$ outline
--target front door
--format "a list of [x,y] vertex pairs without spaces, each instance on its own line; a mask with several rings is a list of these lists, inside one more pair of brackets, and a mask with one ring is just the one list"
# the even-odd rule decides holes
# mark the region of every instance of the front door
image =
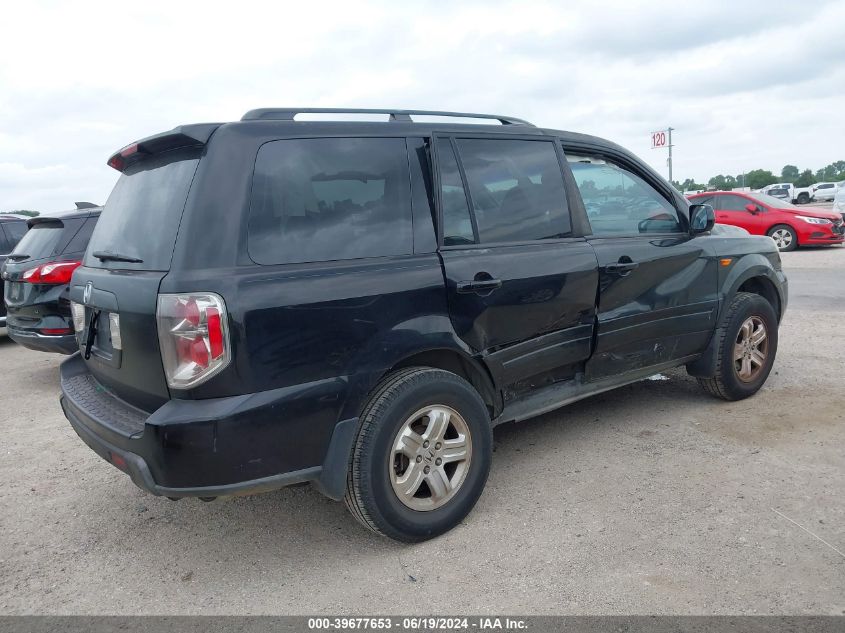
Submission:
[[476,352],[483,357],[500,384],[509,385],[525,378],[560,368],[575,368],[589,357],[595,319],[595,299],[598,280],[596,254],[584,238],[573,234],[561,170],[561,153],[552,140],[485,137],[444,137],[435,138],[435,156],[438,172],[441,254],[446,280],[450,315],[457,334]]
[[688,222],[668,198],[648,181],[649,176],[615,163],[601,156],[575,156],[567,152],[569,163],[587,210],[593,235],[587,239],[595,250],[599,265],[598,331],[595,350],[587,366],[587,378],[591,380],[645,368],[684,358],[702,351],[708,342],[714,326],[717,304],[717,264],[704,254],[702,240],[689,239]]

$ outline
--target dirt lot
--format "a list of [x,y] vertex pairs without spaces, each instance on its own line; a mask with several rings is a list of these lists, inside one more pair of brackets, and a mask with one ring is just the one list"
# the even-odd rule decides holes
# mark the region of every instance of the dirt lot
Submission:
[[58,404],[57,357],[25,350],[0,336],[2,366],[0,480],[0,613],[399,613],[686,614],[725,613],[845,613],[845,405],[841,332],[845,323],[845,248],[793,252],[783,257],[791,282],[791,304],[782,327],[780,352],[773,374],[760,395],[737,404],[711,400],[682,370],[599,396],[525,423],[497,428],[494,464],[486,492],[464,524],[444,537],[416,546],[404,546],[373,536],[355,523],[342,507],[306,487],[207,504],[192,499],[176,503],[147,495],[81,443],[62,416]]

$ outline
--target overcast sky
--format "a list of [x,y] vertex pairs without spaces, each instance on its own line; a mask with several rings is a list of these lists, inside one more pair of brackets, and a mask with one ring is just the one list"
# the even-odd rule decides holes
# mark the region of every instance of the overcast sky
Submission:
[[111,152],[139,138],[183,123],[236,120],[248,109],[264,106],[338,106],[418,108],[511,114],[544,126],[595,134],[625,145],[666,175],[666,151],[650,149],[650,132],[674,127],[676,180],[762,168],[778,173],[786,162],[815,170],[845,156],[845,2],[748,2],[744,1],[652,2],[645,9],[632,2],[445,2],[419,3],[289,2],[145,2],[16,2],[4,5],[0,55],[0,211],[23,208],[50,211],[71,208],[74,200],[104,202],[118,174],[104,164]]

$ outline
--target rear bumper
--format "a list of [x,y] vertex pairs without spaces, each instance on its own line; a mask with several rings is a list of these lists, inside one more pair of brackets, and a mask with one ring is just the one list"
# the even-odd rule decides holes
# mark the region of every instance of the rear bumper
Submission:
[[92,376],[79,355],[75,355],[61,365],[62,408],[73,429],[92,450],[113,465],[127,473],[136,485],[152,494],[173,497],[209,497],[263,492],[302,482],[311,482],[327,496],[338,500],[344,494],[347,463],[357,425],[357,418],[337,422],[326,428],[314,419],[305,420],[305,428],[312,428],[313,433],[303,436],[302,418],[290,419],[284,414],[294,412],[305,396],[314,396],[315,385],[207,400],[171,400],[154,412],[145,412],[122,401],[102,387]]
[[66,354],[67,355],[75,353],[79,349],[75,334],[59,335],[45,335],[35,331],[19,328],[7,323],[7,332],[9,337],[17,343],[27,348],[38,351]]

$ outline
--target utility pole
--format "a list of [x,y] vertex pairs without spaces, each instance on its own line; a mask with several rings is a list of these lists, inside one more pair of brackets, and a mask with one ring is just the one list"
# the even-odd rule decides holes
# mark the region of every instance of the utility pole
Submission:
[[668,162],[667,160],[669,175],[669,183],[673,182],[673,171],[672,148],[673,147],[672,140],[672,134],[673,128],[668,126]]

